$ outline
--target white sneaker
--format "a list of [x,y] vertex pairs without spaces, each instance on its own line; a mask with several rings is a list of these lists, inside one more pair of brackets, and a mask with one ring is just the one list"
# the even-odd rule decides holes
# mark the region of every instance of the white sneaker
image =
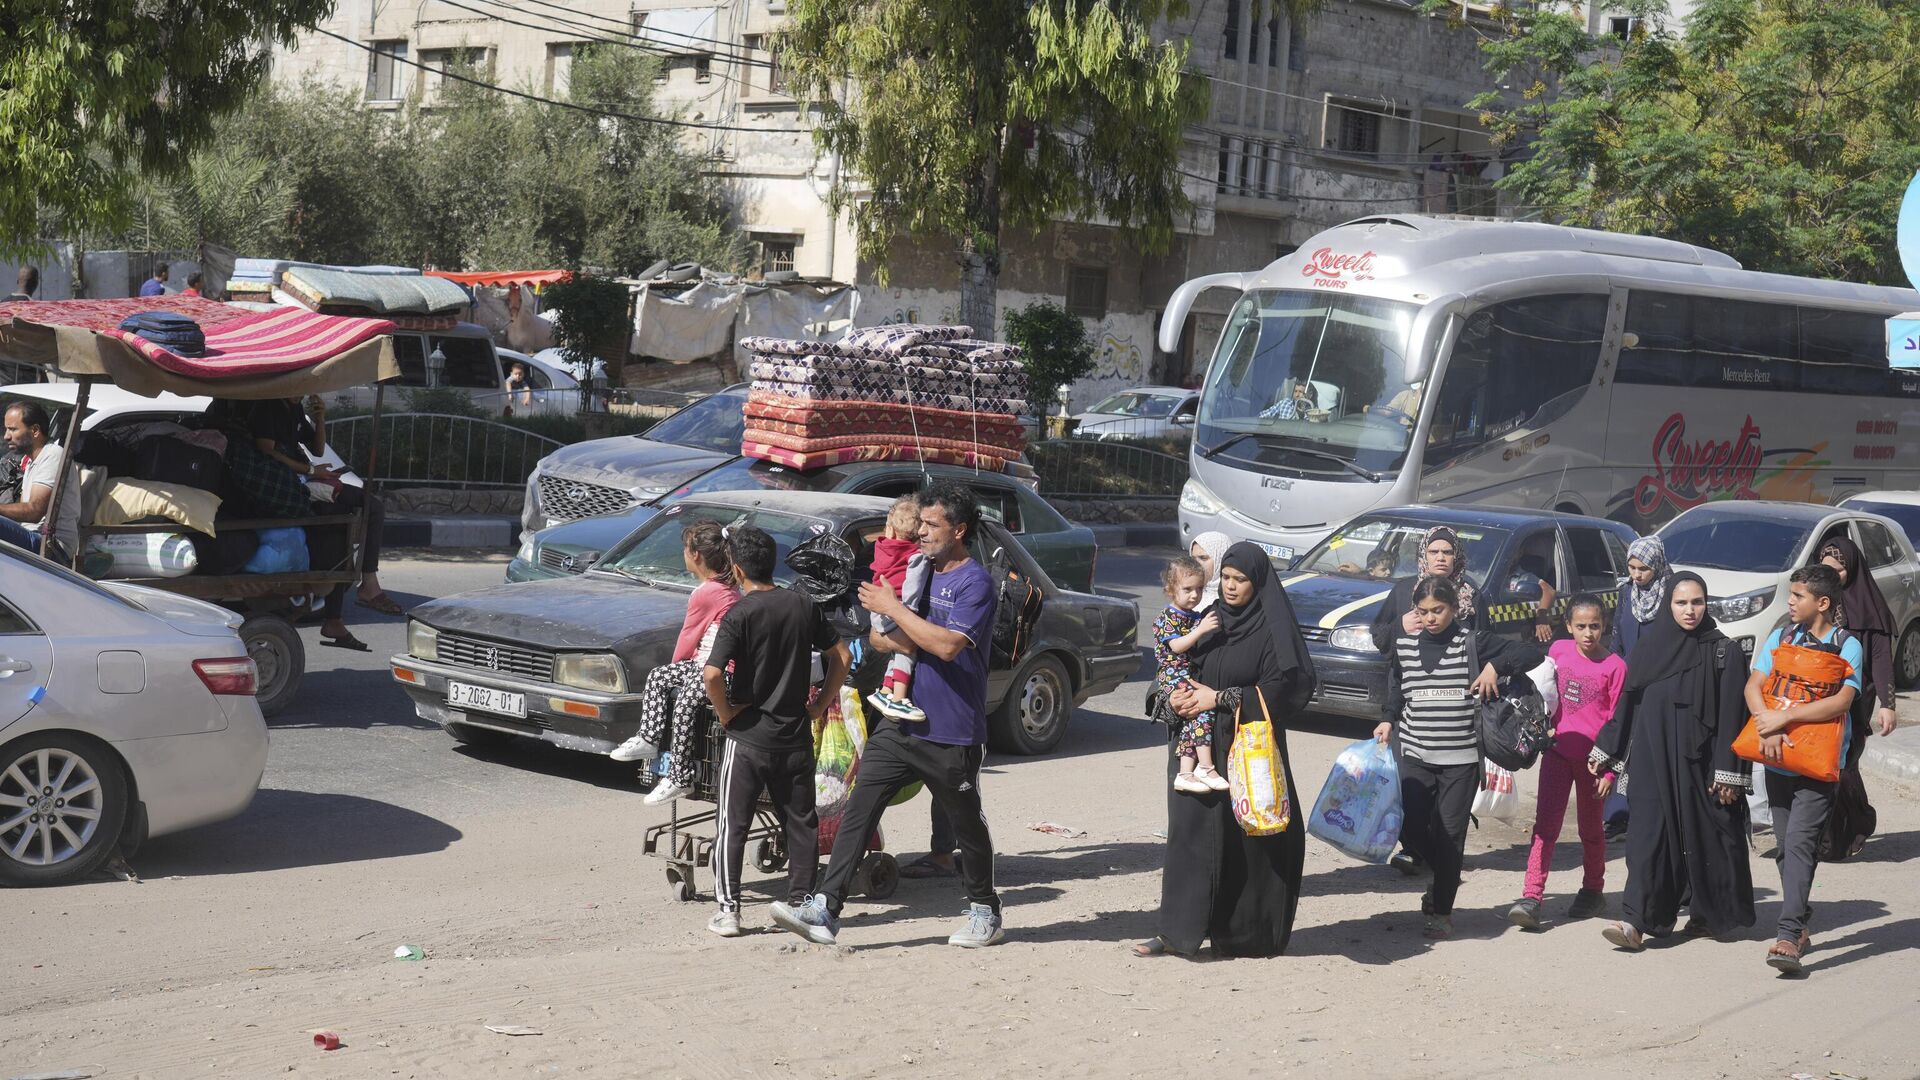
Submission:
[[982,948],[1000,943],[1005,936],[1001,914],[984,904],[972,903],[964,914],[965,924],[949,938],[949,945],[965,948]]
[[1220,775],[1215,769],[1209,766],[1203,766],[1196,769],[1193,775],[1203,786],[1212,791],[1229,791],[1231,786],[1228,780]]
[[725,909],[720,909],[710,919],[706,927],[711,933],[724,938],[733,938],[742,936],[743,932],[738,912]]
[[661,750],[637,734],[610,752],[609,756],[612,760],[620,762],[636,762],[640,761],[651,762],[657,758]]
[[690,795],[692,790],[689,786],[675,784],[670,782],[664,782],[657,786],[644,797],[643,801],[644,805],[660,805]]

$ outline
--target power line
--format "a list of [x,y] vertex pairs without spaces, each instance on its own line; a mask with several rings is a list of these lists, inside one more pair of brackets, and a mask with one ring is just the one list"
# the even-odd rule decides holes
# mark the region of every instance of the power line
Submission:
[[[1332,104],[1335,108],[1392,119],[1415,122],[1412,117],[1389,111],[1365,108],[1361,103],[1350,103],[1350,99],[1329,102],[1323,98],[1316,98],[1224,78],[1196,70],[1192,72],[1212,82],[1313,104],[1325,105]],[[1423,120],[1416,121],[1421,126],[1485,136],[1487,132],[1483,129]]]
[[[633,33],[630,25],[618,30],[600,28],[558,16],[528,11],[504,0],[480,0],[491,6],[504,9],[529,18],[542,20],[549,25],[529,28],[552,31],[560,26],[590,34],[608,34],[614,37],[588,37],[591,42],[614,44],[671,57],[702,55],[716,56],[747,67],[773,68],[770,62],[753,59],[750,53],[707,49],[690,49],[676,53],[672,44],[655,40],[655,33],[720,45],[729,45],[715,39],[696,38],[674,31],[656,28],[642,34]],[[487,18],[522,26],[528,25],[497,15],[475,12]],[[556,4],[541,4],[563,11],[569,10]],[[582,11],[569,14],[586,15]],[[449,0],[456,7],[464,6]]]
[[[546,33],[564,33],[577,37],[582,36],[580,28],[575,24],[565,27],[550,22],[545,25],[524,22],[495,13],[468,6],[455,0],[441,0],[450,6],[472,13],[489,20]],[[602,44],[627,48],[650,55],[666,57],[676,57],[683,55],[656,48],[649,48],[636,42],[597,37],[587,37],[587,43]],[[745,88],[750,88],[748,82],[724,73],[719,73],[721,79]],[[520,13],[518,9],[494,0],[481,0]],[[536,18],[549,18],[544,16],[528,16]]]
[[[623,32],[632,30],[632,24],[627,21],[582,11],[577,13],[564,5],[541,0],[528,0],[537,6],[563,11],[586,18],[614,24],[622,27]],[[707,38],[696,35],[656,27],[651,29],[651,33],[668,35],[685,40],[721,46],[728,50],[736,48],[736,43],[716,38]],[[716,52],[716,55],[738,55],[736,54]]]

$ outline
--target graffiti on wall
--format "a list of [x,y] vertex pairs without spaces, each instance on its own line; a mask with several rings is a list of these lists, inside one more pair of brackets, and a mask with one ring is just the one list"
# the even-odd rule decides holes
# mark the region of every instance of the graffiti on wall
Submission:
[[1147,375],[1146,355],[1135,342],[1135,333],[1130,329],[1118,333],[1103,324],[1098,340],[1098,349],[1095,369],[1088,378],[1142,381]]

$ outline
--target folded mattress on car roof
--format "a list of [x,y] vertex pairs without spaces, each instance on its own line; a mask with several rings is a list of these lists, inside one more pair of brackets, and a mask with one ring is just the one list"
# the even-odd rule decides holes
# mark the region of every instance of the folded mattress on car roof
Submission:
[[288,267],[281,276],[281,288],[309,307],[354,308],[377,314],[410,314],[433,315],[453,312],[469,304],[468,294],[458,285],[445,279],[416,274],[406,275],[329,270],[304,267]]

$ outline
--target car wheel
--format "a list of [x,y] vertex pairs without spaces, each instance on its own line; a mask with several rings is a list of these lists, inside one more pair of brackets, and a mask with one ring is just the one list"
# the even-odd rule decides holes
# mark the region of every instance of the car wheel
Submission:
[[457,742],[478,748],[500,748],[510,743],[516,738],[514,734],[493,729],[480,727],[453,721],[445,726],[445,732]]
[[256,700],[264,716],[271,717],[283,711],[292,701],[304,671],[304,646],[298,634],[285,619],[277,615],[255,615],[245,620],[237,633],[258,669]]
[[101,742],[79,734],[44,731],[24,737],[0,749],[0,886],[39,886],[63,884],[88,877],[113,855],[128,813],[128,784],[121,761]]
[[1023,755],[1036,755],[1050,751],[1063,739],[1073,704],[1067,672],[1059,660],[1051,655],[1041,655],[1030,660],[1021,668],[1010,686],[1006,698],[990,720],[990,734],[995,750]]
[[1899,689],[1912,690],[1920,686],[1920,621],[1907,626],[1900,639],[1896,659],[1896,682]]

